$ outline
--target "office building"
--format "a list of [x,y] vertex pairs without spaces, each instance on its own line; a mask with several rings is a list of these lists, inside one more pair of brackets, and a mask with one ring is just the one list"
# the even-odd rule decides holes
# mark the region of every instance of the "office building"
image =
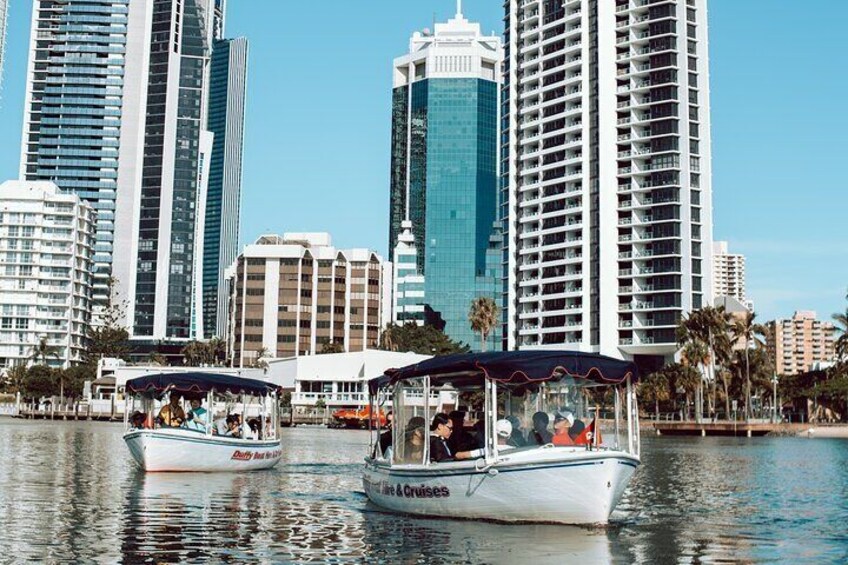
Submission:
[[287,233],[282,236],[268,235],[260,237],[254,244],[246,246],[229,272],[231,279],[228,286],[230,290],[228,343],[235,366],[251,365],[260,357],[288,357],[320,353],[325,344],[337,345],[344,351],[361,351],[378,348],[381,329],[388,323],[391,314],[390,295],[391,266],[376,253],[366,249],[339,250],[332,246],[330,235],[325,233]]
[[797,311],[791,319],[778,319],[768,323],[767,344],[771,356],[775,363],[775,373],[779,375],[790,375],[813,370],[817,364],[833,362],[835,358],[835,335],[836,329],[833,323],[817,320],[815,311]]
[[745,305],[748,310],[753,310],[753,303],[746,297],[745,280],[745,268],[746,260],[744,255],[738,254],[733,254],[728,251],[728,241],[715,241],[713,247],[713,287],[714,299],[724,296],[732,297]]
[[[60,193],[57,186],[49,182],[9,181],[0,185],[0,300],[0,368],[45,361],[52,366],[65,368],[81,362],[90,324],[92,287],[91,270],[94,240],[94,210],[76,195]],[[33,360],[35,349],[43,339],[47,347],[44,359]]]
[[[499,297],[501,273],[499,241],[490,249],[497,214],[498,176],[497,166],[498,92],[501,79],[502,48],[499,37],[482,35],[479,25],[464,18],[459,4],[455,17],[444,23],[437,23],[433,31],[415,32],[410,40],[409,53],[394,61],[393,87],[389,249],[394,252],[404,231],[404,222],[410,222],[416,251],[416,276],[423,277],[424,293],[418,308],[425,310],[425,322],[442,328],[449,337],[475,346],[480,341],[472,332],[467,318],[471,302],[478,296]],[[499,344],[498,334],[489,339]]]
[[225,287],[224,269],[233,263],[237,255],[240,221],[240,205],[247,73],[248,43],[244,37],[230,40],[218,40],[213,44],[210,74],[208,129],[214,136],[205,206],[202,264],[202,337],[225,336],[227,319],[227,293],[222,291]]
[[505,237],[504,334],[506,348],[567,348],[659,363],[677,351],[675,329],[683,313],[711,303],[711,185],[707,14],[705,0],[508,0],[504,3],[506,52],[502,115],[502,211]]
[[[150,55],[150,34],[151,4],[126,0],[95,0],[83,2],[59,2],[52,0],[34,0],[33,6],[24,120],[20,178],[28,181],[45,180],[54,182],[62,190],[75,192],[96,210],[94,261],[94,297],[96,302],[106,301],[110,276],[116,276],[124,297],[131,281],[128,273],[118,267],[128,267],[135,234],[130,233],[128,224],[138,217],[137,195],[142,163],[145,114],[143,101],[147,88],[147,71]],[[119,257],[113,255],[116,248],[123,249]]]
[[[112,279],[121,300],[128,302],[126,324],[138,349],[161,342],[177,343],[204,336],[202,270],[209,270],[219,278],[221,269],[203,260],[205,235],[210,233],[210,247],[221,261],[234,257],[231,232],[238,229],[238,218],[222,221],[222,213],[233,212],[233,190],[239,191],[243,92],[234,82],[243,81],[244,61],[227,56],[226,52],[247,51],[244,42],[221,44],[221,61],[213,74],[210,68],[214,45],[224,32],[224,0],[68,0],[34,0],[21,164],[21,179],[54,181],[62,190],[75,192],[95,208],[94,304],[105,303]],[[207,128],[217,127],[222,150],[214,157],[214,133]],[[221,98],[231,94],[241,97],[232,106]],[[214,98],[210,90],[210,74],[218,86]],[[215,214],[208,227],[204,219],[208,210]],[[215,116],[209,114],[210,103],[215,105]],[[209,179],[217,179],[210,192]],[[218,322],[217,310],[210,315]]]

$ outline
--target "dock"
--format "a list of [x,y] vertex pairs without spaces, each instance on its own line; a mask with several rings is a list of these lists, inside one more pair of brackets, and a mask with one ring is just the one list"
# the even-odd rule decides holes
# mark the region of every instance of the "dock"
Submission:
[[848,437],[848,426],[836,424],[802,423],[779,423],[734,421],[704,422],[685,421],[681,422],[661,422],[644,422],[652,427],[657,435],[682,436],[712,436],[755,437],[768,435],[812,437],[815,433],[818,437]]

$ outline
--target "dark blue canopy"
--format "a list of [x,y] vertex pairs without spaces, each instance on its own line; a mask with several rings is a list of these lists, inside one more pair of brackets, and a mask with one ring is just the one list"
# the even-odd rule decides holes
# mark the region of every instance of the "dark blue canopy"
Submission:
[[199,372],[176,372],[170,373],[153,374],[128,380],[126,384],[126,391],[135,393],[152,392],[158,395],[168,391],[207,393],[213,389],[220,393],[228,392],[236,394],[243,393],[258,395],[266,395],[278,389],[275,384],[259,380],[231,376],[222,374]]
[[369,380],[369,389],[372,394],[381,388],[406,379],[425,376],[448,378],[462,376],[480,376],[503,383],[519,385],[525,383],[555,380],[567,375],[573,378],[584,379],[601,384],[621,384],[630,376],[634,384],[638,379],[638,369],[634,363],[596,354],[568,351],[532,350],[528,351],[472,353],[435,357],[403,368],[386,370],[385,375]]

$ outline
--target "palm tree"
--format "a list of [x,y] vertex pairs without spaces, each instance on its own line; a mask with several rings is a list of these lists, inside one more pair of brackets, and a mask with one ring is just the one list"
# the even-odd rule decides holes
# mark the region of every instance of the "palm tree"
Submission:
[[750,408],[751,396],[750,362],[749,353],[752,346],[757,349],[765,345],[762,338],[765,334],[765,328],[759,324],[755,322],[756,314],[753,312],[747,312],[743,318],[737,319],[732,328],[732,332],[735,343],[741,343],[744,347],[746,384],[745,391],[745,407],[746,421],[752,416]]
[[227,345],[226,341],[218,337],[212,337],[206,344],[208,351],[209,359],[209,363],[213,365],[218,366],[222,360],[226,359],[226,353]]
[[[59,349],[48,344],[48,336],[41,336],[36,345],[33,346],[29,359],[35,364],[40,364],[48,367],[49,359],[60,360]],[[59,370],[60,378],[60,397],[64,399],[64,383],[63,372]]]
[[32,347],[31,353],[29,359],[35,364],[48,365],[49,358],[60,359],[59,349],[48,344],[48,336],[41,336],[37,344]]
[[481,351],[486,352],[486,339],[499,321],[499,309],[494,300],[488,297],[478,297],[472,301],[468,317],[472,330],[481,334]]
[[[717,359],[726,360],[729,356],[730,346],[728,334],[730,315],[726,313],[723,307],[716,308],[708,306],[701,309],[693,311],[681,320],[677,331],[678,343],[683,349],[683,354],[690,364],[694,363],[701,373],[703,380],[711,383],[712,394],[710,400],[710,409],[715,413],[717,393],[717,384],[715,367]],[[698,390],[698,398],[699,413],[702,412],[703,390],[702,385]]]
[[653,373],[641,382],[638,389],[646,398],[654,401],[655,407],[655,421],[659,421],[659,403],[670,400],[670,385],[668,376],[664,368]]
[[[847,307],[844,313],[834,313],[832,316],[833,320],[837,323],[836,331],[840,334],[835,343],[835,349],[837,361],[844,361],[848,360],[848,309]],[[846,300],[848,300],[848,295],[846,295]]]

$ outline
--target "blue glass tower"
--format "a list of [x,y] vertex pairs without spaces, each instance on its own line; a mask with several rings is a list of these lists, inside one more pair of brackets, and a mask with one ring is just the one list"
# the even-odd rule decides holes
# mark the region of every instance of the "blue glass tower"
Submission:
[[[395,60],[389,249],[395,250],[405,222],[410,222],[415,243],[417,274],[424,278],[423,322],[439,326],[452,338],[479,348],[479,337],[472,332],[467,318],[471,303],[477,296],[487,296],[498,302],[501,278],[499,240],[494,236],[497,211],[498,94],[502,53],[499,38],[481,36],[479,25],[470,23],[459,13],[445,24],[437,24],[434,33],[415,33],[411,39],[410,54]],[[499,335],[490,335],[488,348],[500,343]]]
[[205,338],[224,335],[226,328],[226,299],[224,271],[237,257],[238,247],[246,91],[248,46],[246,38],[218,40],[213,45],[210,73],[208,128],[214,135],[210,166],[204,225],[202,279],[202,331]]

